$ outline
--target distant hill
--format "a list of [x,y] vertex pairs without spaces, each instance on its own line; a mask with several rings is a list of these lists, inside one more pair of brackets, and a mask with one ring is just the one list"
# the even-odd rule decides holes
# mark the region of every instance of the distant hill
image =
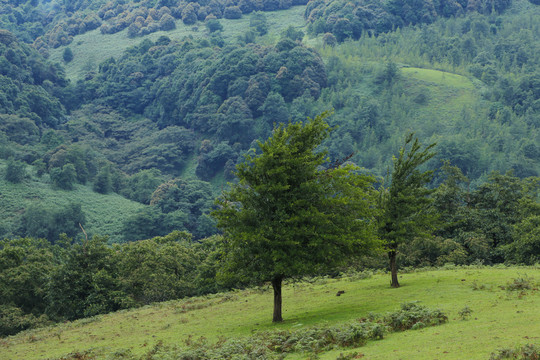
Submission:
[[[19,18],[20,25],[0,32],[0,68],[3,85],[0,91],[0,158],[33,166],[27,171],[48,175],[50,189],[90,186],[96,191],[87,195],[115,193],[150,207],[147,214],[139,213],[133,222],[156,221],[156,230],[180,227],[194,233],[197,239],[216,232],[208,215],[213,199],[228,181],[234,181],[233,170],[246,152],[256,150],[256,140],[268,137],[274,123],[302,120],[334,108],[331,124],[337,126],[325,144],[331,160],[347,158],[379,176],[383,176],[406,131],[415,131],[424,142],[437,142],[437,155],[428,166],[438,168],[443,160],[451,160],[471,181],[472,188],[485,181],[492,171],[512,171],[521,178],[540,175],[540,99],[540,61],[539,6],[524,0],[516,0],[491,9],[458,3],[464,10],[451,17],[439,14],[428,21],[401,20],[383,31],[370,31],[367,22],[361,35],[341,36],[326,26],[341,18],[351,22],[341,2],[298,4],[283,2],[212,4],[155,1],[114,3],[80,1],[72,4],[7,2],[1,6],[14,17],[3,18],[11,24]],[[156,206],[163,193],[153,194],[161,185],[172,206]],[[146,15],[138,33],[129,30],[129,19],[140,23],[141,11]],[[174,27],[165,28],[153,26],[170,13]],[[366,7],[374,11],[372,3],[355,3],[353,17]],[[407,3],[391,2],[395,17]],[[65,40],[44,46],[53,33]],[[174,189],[198,189],[194,198]],[[163,235],[141,230],[133,238]],[[326,23],[322,33],[313,29],[316,23]],[[195,22],[190,24],[191,8],[197,13]],[[36,27],[34,18],[39,18],[44,28]],[[112,31],[111,25],[121,21],[123,25]],[[29,37],[36,41],[33,46],[27,45]],[[72,174],[68,184],[61,178]],[[232,15],[239,7],[240,19]]]

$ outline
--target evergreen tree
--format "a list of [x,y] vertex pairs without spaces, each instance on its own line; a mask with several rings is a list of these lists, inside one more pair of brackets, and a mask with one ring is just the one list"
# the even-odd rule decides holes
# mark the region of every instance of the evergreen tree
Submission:
[[414,137],[414,133],[410,133],[406,138],[404,146],[400,149],[398,157],[393,159],[393,170],[391,174],[391,182],[389,186],[380,188],[380,203],[379,234],[383,242],[389,257],[391,273],[391,287],[399,287],[396,258],[399,244],[407,241],[411,241],[416,237],[426,236],[433,225],[435,220],[435,215],[429,211],[432,200],[430,196],[433,191],[425,186],[432,180],[433,170],[420,171],[419,167],[433,157],[435,153],[431,151],[435,143],[428,145],[422,150],[418,139]]
[[273,136],[263,143],[259,142],[260,154],[247,156],[244,162],[237,167],[238,184],[233,184],[231,190],[224,193],[217,202],[219,209],[213,213],[225,235],[224,248],[226,273],[243,276],[251,282],[271,282],[274,292],[274,322],[282,322],[282,283],[284,279],[323,272],[344,263],[354,254],[364,253],[375,245],[370,199],[374,196],[373,177],[360,174],[355,166],[320,168],[326,161],[326,153],[316,150],[331,130],[324,120],[326,113],[302,123],[281,124],[274,129]]

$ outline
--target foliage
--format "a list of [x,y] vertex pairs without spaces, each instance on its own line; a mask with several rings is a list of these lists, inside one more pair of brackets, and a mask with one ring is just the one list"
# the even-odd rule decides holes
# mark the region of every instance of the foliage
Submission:
[[419,24],[429,24],[442,17],[450,17],[460,15],[467,12],[476,12],[484,14],[501,13],[511,4],[510,0],[499,0],[494,2],[484,1],[466,1],[462,2],[452,1],[439,4],[427,1],[410,2],[399,0],[394,0],[386,2],[380,2],[368,0],[345,1],[337,0],[325,2],[310,0],[303,15],[309,25],[308,29],[314,35],[322,33],[332,33],[341,42],[348,38],[358,39],[364,32],[377,35],[389,32],[397,28]]
[[501,349],[496,353],[491,354],[490,360],[516,359],[527,360],[534,360],[540,358],[540,345],[535,344],[531,343],[518,347],[514,349]]
[[0,336],[4,336],[13,335],[21,331],[32,328],[44,326],[49,324],[48,318],[44,315],[37,317],[32,314],[25,313],[19,308],[7,305],[0,305]]
[[51,279],[48,283],[47,295],[48,303],[47,313],[52,317],[66,318],[71,320],[109,312],[133,306],[133,302],[121,288],[117,277],[118,265],[113,259],[115,255],[114,250],[106,245],[107,238],[95,236],[91,239],[82,243],[71,246],[63,255],[64,259],[51,275]]
[[163,236],[175,230],[185,231],[185,224],[187,221],[187,214],[180,210],[173,211],[169,213],[164,213],[158,208],[154,206],[149,206],[140,209],[135,213],[123,220],[123,237],[124,241],[132,241],[146,239],[158,236]]
[[62,56],[65,63],[68,63],[72,61],[74,56],[72,51],[71,48],[67,47],[66,47],[63,53],[63,56]]
[[160,209],[165,215],[176,211],[180,211],[186,214],[188,218],[184,225],[190,233],[191,233],[198,239],[212,235],[212,233],[204,232],[199,226],[203,222],[203,218],[208,214],[212,205],[214,199],[212,193],[212,189],[210,184],[206,182],[198,180],[186,180],[178,178],[169,181],[158,186],[152,195],[150,204]]
[[358,173],[358,168],[350,166],[319,169],[325,162],[325,153],[315,151],[330,131],[328,124],[323,120],[328,114],[323,114],[305,122],[279,126],[274,129],[272,137],[263,143],[259,142],[260,154],[247,156],[244,162],[237,167],[238,184],[233,184],[231,190],[224,193],[217,203],[220,208],[213,213],[218,222],[218,227],[224,231],[226,263],[229,272],[242,274],[253,282],[272,281],[275,297],[274,321],[281,321],[281,284],[283,279],[320,272],[347,262],[352,255],[365,252],[375,245],[372,233],[372,221],[373,211],[369,202],[373,198],[372,177]]
[[433,326],[442,324],[448,321],[448,317],[440,310],[431,310],[415,303],[406,303],[401,305],[401,310],[387,315],[384,320],[388,327],[393,331],[401,331],[411,329],[418,329],[429,326]]
[[12,158],[8,160],[4,178],[8,181],[12,183],[19,183],[23,181],[26,175],[26,164],[20,161],[17,161]]
[[57,127],[63,120],[65,112],[59,100],[53,93],[60,92],[66,87],[67,83],[62,70],[58,65],[48,62],[31,47],[18,41],[16,37],[5,29],[0,34],[0,92],[0,111],[2,115],[2,122],[7,121],[7,124],[0,125],[0,130],[9,131],[16,130],[14,134],[9,136],[11,141],[21,142],[20,134],[26,132],[30,135],[36,135],[28,122],[29,118],[38,128]]
[[0,336],[11,335],[28,328],[46,324],[48,319],[44,314],[46,303],[46,282],[56,265],[52,247],[47,241],[28,238],[17,239],[0,241]]
[[198,262],[201,260],[191,244],[191,237],[188,233],[175,231],[165,236],[126,244],[121,246],[117,246],[118,256],[115,260],[119,270],[119,278],[120,286],[139,304],[148,304],[154,302],[176,299],[195,294],[197,289],[193,280],[196,275]]
[[74,203],[69,203],[68,205],[51,209],[42,204],[38,204],[32,205],[27,208],[22,216],[19,232],[23,236],[46,239],[51,243],[58,242],[61,233],[74,238],[81,233],[80,225],[84,225],[87,220],[80,204]]
[[435,144],[430,144],[422,150],[418,137],[413,140],[414,134],[410,133],[406,136],[404,146],[400,149],[398,157],[393,159],[394,165],[391,174],[391,183],[386,187],[382,187],[380,191],[380,202],[381,214],[378,220],[379,225],[379,236],[383,239],[390,261],[390,267],[392,274],[392,287],[399,287],[397,276],[396,254],[399,244],[412,241],[416,237],[424,237],[429,235],[428,231],[434,227],[433,223],[435,215],[431,213],[429,207],[432,201],[430,195],[433,191],[426,187],[433,177],[433,171],[420,171],[420,167],[436,154],[431,151]]

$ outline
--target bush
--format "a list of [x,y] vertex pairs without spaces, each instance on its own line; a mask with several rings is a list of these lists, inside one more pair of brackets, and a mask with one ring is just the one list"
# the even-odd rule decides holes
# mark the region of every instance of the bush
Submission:
[[525,360],[536,360],[540,359],[540,345],[536,344],[528,344],[515,349],[502,349],[498,350],[498,353],[492,353],[490,359],[491,360],[516,359]]
[[[361,319],[334,326],[320,326],[289,331],[285,330],[276,330],[258,333],[247,338],[226,340],[211,346],[204,337],[197,340],[189,338],[184,342],[188,349],[169,348],[159,345],[159,349],[153,349],[147,355],[146,359],[159,359],[153,356],[159,351],[160,356],[167,354],[170,358],[179,359],[228,359],[232,358],[253,359],[282,359],[287,353],[300,352],[315,354],[313,358],[317,358],[317,353],[340,347],[358,347],[364,345],[367,341],[382,339],[387,330],[393,328],[388,321],[396,317],[414,319],[407,323],[414,323],[419,329],[421,322],[416,320],[422,319],[423,326],[441,324],[447,320],[446,316],[437,310],[431,310],[415,304],[404,304],[400,310],[385,317],[373,315],[366,319]],[[414,325],[407,325],[407,328],[414,328]],[[401,326],[397,331],[403,330]]]
[[73,164],[68,163],[61,168],[54,168],[50,171],[50,175],[52,183],[57,187],[64,190],[73,190],[74,184],[77,179],[77,173]]
[[72,61],[74,56],[72,50],[68,47],[64,49],[63,55],[63,59],[65,63],[68,63]]
[[211,19],[207,21],[205,25],[210,33],[212,33],[218,31],[222,31],[223,29],[223,27],[219,20],[215,19]]
[[513,281],[509,283],[506,286],[502,287],[508,291],[520,291],[531,290],[533,287],[533,280],[531,279],[526,275],[513,279]]
[[411,329],[418,329],[424,327],[438,325],[442,324],[448,321],[448,317],[440,310],[431,310],[415,303],[404,303],[401,310],[387,315],[384,319],[384,322],[389,326],[392,331],[401,331]]
[[242,16],[242,12],[238,6],[230,6],[232,7],[227,7],[224,11],[224,15],[223,13],[224,18],[229,19],[240,19]]
[[175,19],[169,14],[164,14],[161,18],[159,24],[160,29],[164,31],[172,30],[176,28]]
[[5,180],[6,180],[12,183],[18,183],[22,182],[26,175],[26,169],[25,171],[26,164],[20,161],[15,161],[17,160],[10,159],[7,164],[5,176]]
[[49,321],[46,315],[44,315],[37,317],[31,314],[26,314],[19,308],[7,305],[0,305],[0,336],[4,336],[13,335],[21,331],[28,329],[47,325]]

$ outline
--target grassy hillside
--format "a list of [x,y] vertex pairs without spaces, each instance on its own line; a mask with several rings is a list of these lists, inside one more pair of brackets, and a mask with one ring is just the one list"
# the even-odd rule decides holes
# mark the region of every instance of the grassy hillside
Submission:
[[41,179],[32,174],[29,167],[27,173],[31,175],[20,184],[11,184],[4,179],[5,161],[0,161],[0,198],[1,202],[0,213],[0,225],[9,231],[13,231],[25,209],[32,204],[44,204],[50,209],[65,206],[70,203],[80,203],[86,218],[85,228],[89,235],[108,235],[111,243],[121,241],[122,231],[122,224],[125,218],[145,206],[116,194],[112,193],[105,195],[94,192],[90,186],[76,185],[73,191],[54,190],[48,180],[48,175],[44,175]]
[[[195,38],[208,37],[208,32],[203,22],[198,22],[194,25],[186,25],[180,20],[176,20],[176,29],[169,31],[160,31],[149,34],[143,37],[129,38],[126,29],[118,33],[102,35],[99,29],[75,36],[71,45],[59,47],[50,51],[50,60],[63,64],[62,55],[66,47],[70,47],[74,55],[73,61],[64,64],[67,77],[72,80],[81,79],[88,71],[96,71],[99,64],[110,57],[119,58],[128,47],[136,45],[145,39],[155,41],[162,36],[166,36],[174,40],[179,40],[187,36]],[[290,9],[264,13],[267,19],[268,29],[268,34],[258,42],[263,42],[273,43],[284,29],[291,25],[300,28],[304,27],[303,14],[306,6],[296,6]],[[223,38],[228,42],[235,42],[236,37],[249,30],[250,17],[245,15],[241,19],[235,20],[220,19],[223,29]]]
[[[387,334],[383,340],[368,342],[366,346],[354,350],[365,355],[366,359],[486,359],[498,349],[539,342],[540,326],[540,295],[538,288],[540,281],[539,267],[519,268],[447,268],[442,270],[422,271],[401,275],[402,288],[393,289],[388,286],[389,274],[380,274],[337,279],[317,279],[313,281],[287,285],[284,289],[284,323],[276,325],[271,323],[272,295],[269,288],[255,289],[162,303],[135,310],[125,311],[63,324],[45,329],[28,331],[0,341],[0,359],[27,359],[58,358],[70,353],[81,353],[89,351],[93,358],[128,358],[128,354],[139,356],[149,353],[156,344],[184,346],[202,337],[213,343],[219,339],[247,337],[254,333],[275,329],[296,330],[324,324],[332,325],[366,316],[370,313],[385,313],[397,310],[401,303],[415,301],[430,308],[440,308],[448,315],[449,323],[439,326]],[[531,290],[511,291],[506,288],[520,278],[533,286]],[[337,349],[320,355],[322,359],[334,359],[341,353],[353,350]],[[458,313],[467,306],[473,311],[469,320],[463,320]],[[309,354],[292,354],[286,358],[306,358]],[[346,291],[341,297],[335,297],[338,290]]]

